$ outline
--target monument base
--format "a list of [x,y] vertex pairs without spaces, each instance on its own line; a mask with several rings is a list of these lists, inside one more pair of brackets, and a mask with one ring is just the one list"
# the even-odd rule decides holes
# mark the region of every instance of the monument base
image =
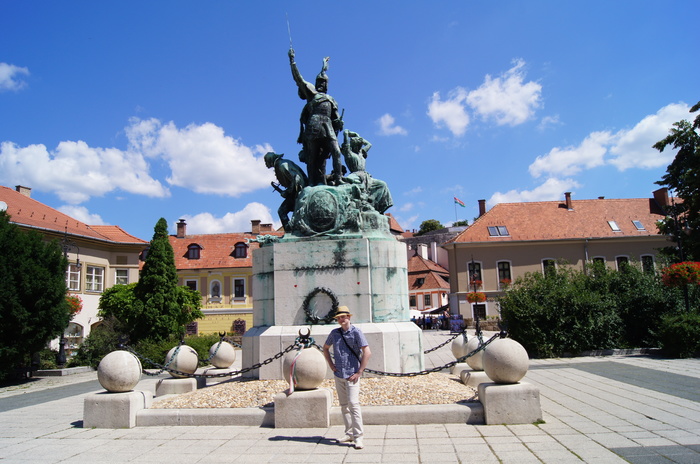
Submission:
[[[421,329],[411,322],[393,322],[391,323],[365,323],[353,324],[364,333],[372,353],[368,368],[379,371],[400,373],[417,372],[424,369],[423,345]],[[331,330],[339,326],[335,325],[273,326],[252,328],[245,333],[242,340],[243,350],[242,364],[244,369],[273,357],[294,343],[300,331],[305,334],[309,329],[316,344],[322,347]],[[264,380],[277,379],[284,379],[282,358],[247,372],[242,376]],[[327,368],[326,378],[333,378],[332,372]]]
[[132,428],[136,426],[136,416],[138,411],[150,408],[153,398],[150,393],[141,391],[134,391],[118,393],[114,393],[103,391],[87,395],[84,400],[83,428]]
[[330,426],[330,413],[333,397],[331,391],[325,388],[303,391],[296,391],[289,395],[285,392],[277,393],[274,398],[275,410],[275,428],[326,428]]
[[527,424],[543,420],[540,402],[540,393],[538,388],[528,383],[506,384],[491,383],[479,383],[478,390],[478,397],[483,406],[486,425],[503,424],[513,425],[518,424]]

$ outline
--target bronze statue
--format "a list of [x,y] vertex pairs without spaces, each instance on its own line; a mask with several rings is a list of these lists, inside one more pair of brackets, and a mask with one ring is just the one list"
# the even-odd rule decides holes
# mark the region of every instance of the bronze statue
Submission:
[[304,80],[300,73],[294,60],[295,56],[294,48],[290,48],[288,54],[293,77],[298,87],[298,96],[307,101],[302,111],[300,119],[300,132],[297,142],[302,144],[303,148],[299,159],[307,164],[308,179],[311,186],[328,184],[326,176],[326,160],[331,156],[333,164],[332,179],[335,185],[339,185],[342,172],[342,168],[340,160],[341,154],[337,139],[337,133],[343,129],[342,117],[338,111],[338,105],[332,97],[327,94],[328,80],[326,73],[329,58],[324,58],[322,70],[317,77],[314,85]]
[[343,182],[350,183],[360,184],[364,191],[363,199],[369,203],[376,211],[382,214],[394,204],[389,190],[385,182],[374,178],[366,171],[366,159],[372,144],[357,133],[349,130],[344,130],[344,140],[341,148],[345,161],[350,173],[347,177],[343,178]]
[[[272,182],[272,186],[277,190],[284,199],[278,210],[279,216],[285,231],[289,231],[289,219],[288,214],[294,211],[296,198],[308,184],[308,179],[304,172],[298,165],[291,161],[283,159],[283,154],[277,154],[273,152],[268,152],[264,157],[265,164],[269,168],[273,168],[279,184]],[[284,191],[280,186],[285,187]]]

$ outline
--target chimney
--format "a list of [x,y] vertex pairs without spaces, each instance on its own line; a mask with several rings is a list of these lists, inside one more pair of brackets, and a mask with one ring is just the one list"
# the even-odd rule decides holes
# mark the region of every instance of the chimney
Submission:
[[180,219],[178,223],[177,224],[177,238],[185,238],[186,234],[186,224],[185,219]]
[[260,233],[260,226],[261,220],[254,219],[256,220],[251,220],[252,230],[252,234],[256,235]]
[[659,206],[664,210],[670,206],[670,202],[669,198],[668,189],[664,187],[657,190],[653,192],[654,199]]
[[31,190],[33,190],[29,187],[21,186],[22,185],[17,185],[16,187],[16,191],[21,194],[27,197],[31,198]]
[[573,210],[571,195],[571,192],[565,192],[565,200],[567,209],[571,211],[572,210]]
[[478,200],[479,213],[479,217],[483,216],[486,212],[486,200],[484,199],[480,199],[482,200]]
[[427,244],[422,244],[422,243],[417,245],[417,253],[420,257],[424,259],[428,259],[428,248]]
[[267,223],[265,224],[260,224],[260,232],[272,232],[273,228],[273,226],[271,223]]

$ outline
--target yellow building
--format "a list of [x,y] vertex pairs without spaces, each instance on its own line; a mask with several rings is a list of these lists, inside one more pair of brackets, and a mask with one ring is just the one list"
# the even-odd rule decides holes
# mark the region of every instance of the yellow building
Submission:
[[252,270],[252,250],[260,246],[257,242],[247,243],[247,240],[252,239],[261,234],[282,236],[283,232],[272,231],[272,224],[261,224],[259,220],[252,221],[251,232],[187,235],[185,221],[181,219],[177,225],[177,234],[169,237],[175,256],[175,261],[180,285],[186,285],[202,294],[202,311],[205,317],[198,320],[188,326],[187,332],[191,334],[200,334],[232,332],[241,334],[253,325]]

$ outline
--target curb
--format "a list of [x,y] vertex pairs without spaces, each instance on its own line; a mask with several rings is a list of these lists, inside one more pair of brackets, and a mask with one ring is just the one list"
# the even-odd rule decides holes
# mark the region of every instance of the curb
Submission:
[[[136,427],[153,426],[242,426],[275,427],[274,407],[258,408],[185,409],[146,409],[136,412]],[[458,423],[462,424],[481,425],[485,423],[483,406],[480,402],[476,402],[433,405],[383,406],[362,406],[363,423],[367,425],[406,425]],[[330,414],[330,425],[344,425],[340,407],[332,407]]]

